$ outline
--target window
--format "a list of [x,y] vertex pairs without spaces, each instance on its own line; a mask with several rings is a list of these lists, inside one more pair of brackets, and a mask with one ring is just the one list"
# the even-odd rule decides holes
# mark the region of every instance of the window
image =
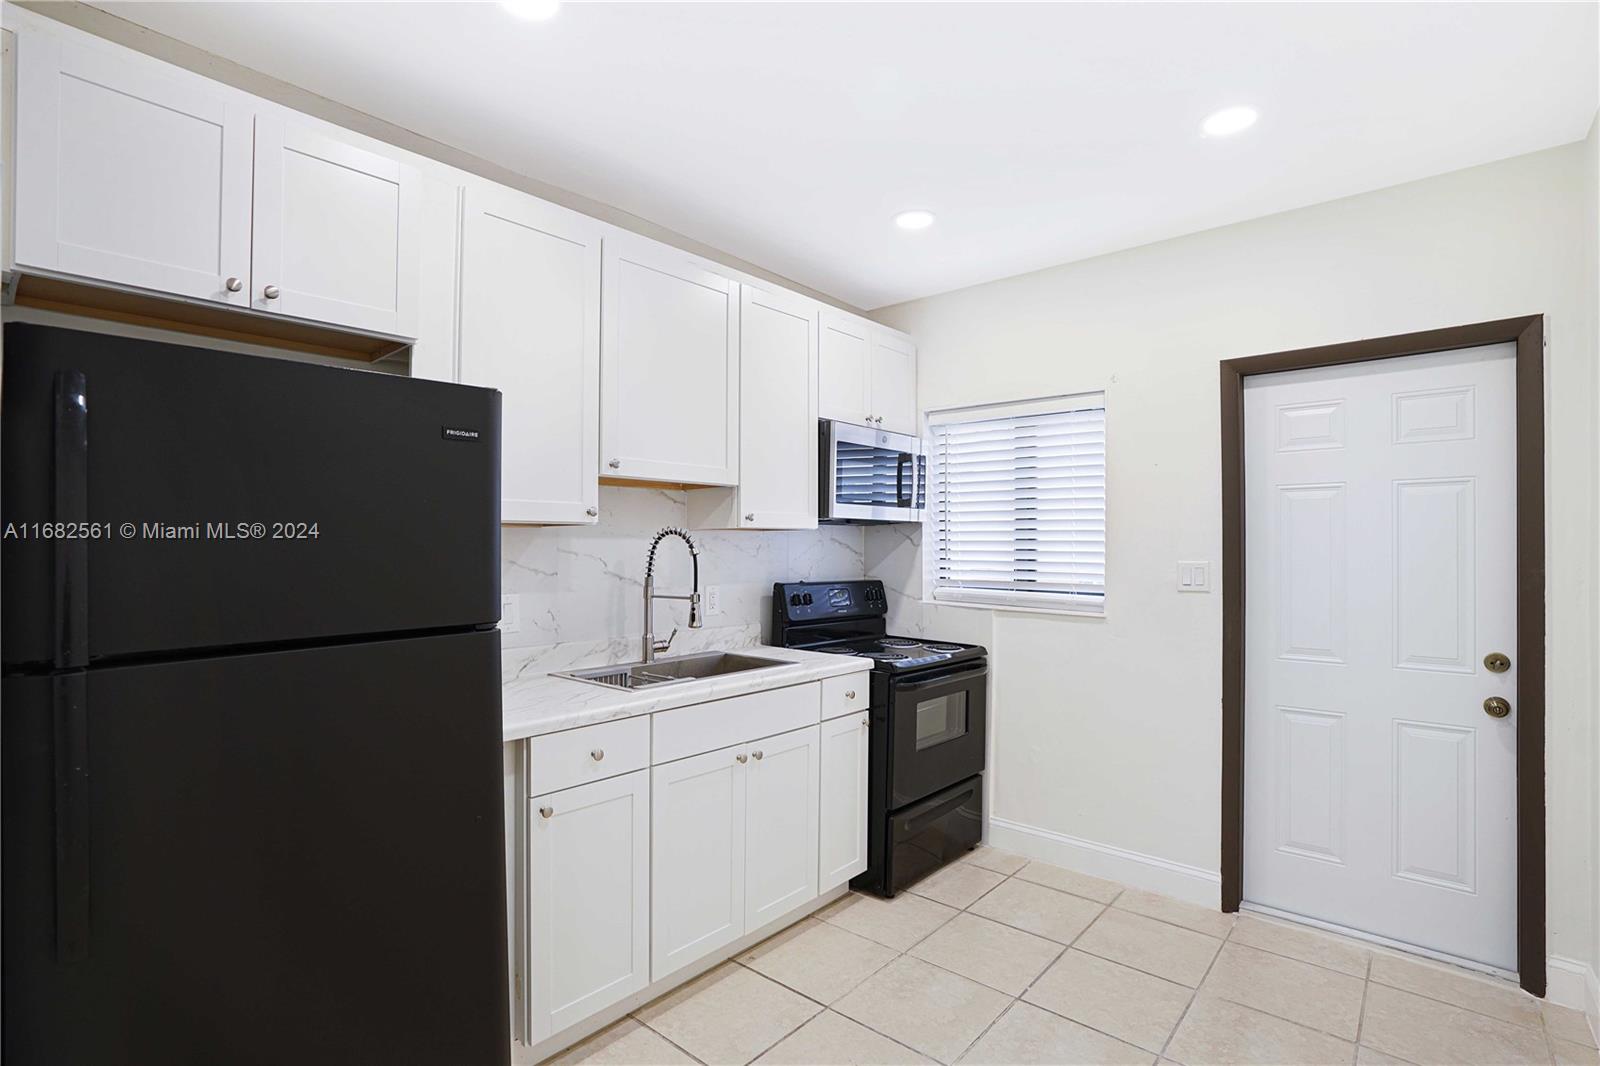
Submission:
[[1103,393],[931,413],[930,493],[926,532],[932,539],[930,586],[934,600],[1102,613],[1105,594],[1105,414]]

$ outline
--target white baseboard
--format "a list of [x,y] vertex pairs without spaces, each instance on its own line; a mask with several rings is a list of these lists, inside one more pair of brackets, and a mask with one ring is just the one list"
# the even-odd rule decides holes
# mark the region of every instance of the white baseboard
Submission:
[[1600,1035],[1600,978],[1593,967],[1581,961],[1559,956],[1550,956],[1547,960],[1547,1001],[1582,1011],[1587,1015],[1592,1033]]
[[1200,868],[1114,846],[991,816],[987,843],[994,847],[1093,876],[1113,880],[1214,909],[1220,907],[1220,875],[1217,871]]

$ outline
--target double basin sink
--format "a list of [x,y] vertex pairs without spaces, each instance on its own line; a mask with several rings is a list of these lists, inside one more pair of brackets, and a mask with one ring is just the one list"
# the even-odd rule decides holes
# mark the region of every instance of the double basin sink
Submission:
[[784,666],[793,664],[783,661],[729,652],[714,652],[658,660],[648,663],[639,662],[568,672],[557,672],[555,676],[618,689],[635,689]]

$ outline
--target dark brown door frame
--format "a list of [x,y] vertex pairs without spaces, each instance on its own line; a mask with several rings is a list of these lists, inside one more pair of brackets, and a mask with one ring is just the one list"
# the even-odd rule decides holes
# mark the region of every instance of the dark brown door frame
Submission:
[[1515,342],[1515,429],[1518,668],[1516,762],[1516,798],[1518,963],[1521,986],[1535,996],[1545,996],[1546,984],[1545,653],[1543,315],[1535,315],[1222,361],[1220,365],[1223,538],[1222,577],[1223,598],[1221,860],[1222,910],[1236,912],[1242,899],[1244,844],[1245,538],[1243,381],[1248,376],[1384,359],[1509,342]]

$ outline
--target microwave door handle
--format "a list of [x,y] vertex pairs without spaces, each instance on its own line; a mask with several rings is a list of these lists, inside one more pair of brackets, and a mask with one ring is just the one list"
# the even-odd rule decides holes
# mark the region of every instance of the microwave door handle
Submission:
[[897,505],[901,507],[910,506],[912,495],[907,492],[905,486],[906,477],[911,458],[907,453],[902,452],[897,454],[896,463],[896,495]]

